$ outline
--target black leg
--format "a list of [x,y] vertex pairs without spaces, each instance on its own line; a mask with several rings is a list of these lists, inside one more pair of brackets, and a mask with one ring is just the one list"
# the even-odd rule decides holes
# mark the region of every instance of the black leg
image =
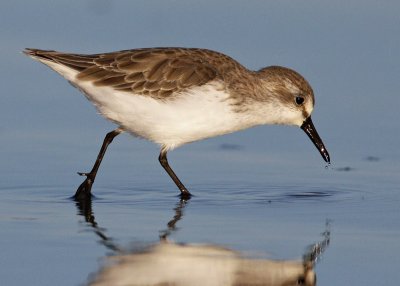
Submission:
[[159,161],[163,167],[169,175],[181,192],[181,197],[184,199],[189,199],[191,196],[190,192],[189,192],[174,172],[169,165],[167,158],[167,151],[163,150],[161,150],[159,157]]
[[79,199],[84,199],[89,197],[90,199],[91,193],[91,188],[96,176],[98,170],[106,151],[108,146],[113,140],[116,136],[123,132],[123,130],[119,128],[116,129],[108,133],[107,134],[104,139],[103,143],[98,155],[95,163],[90,173],[84,173],[78,172],[78,174],[82,176],[86,176],[86,178],[83,183],[79,186],[75,194],[74,198]]

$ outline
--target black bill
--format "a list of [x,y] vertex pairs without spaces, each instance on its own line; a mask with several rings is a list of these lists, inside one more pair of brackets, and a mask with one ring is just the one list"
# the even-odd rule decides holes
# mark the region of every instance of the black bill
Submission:
[[310,115],[303,123],[300,128],[306,133],[317,148],[325,161],[330,164],[330,156],[317,132],[314,126]]

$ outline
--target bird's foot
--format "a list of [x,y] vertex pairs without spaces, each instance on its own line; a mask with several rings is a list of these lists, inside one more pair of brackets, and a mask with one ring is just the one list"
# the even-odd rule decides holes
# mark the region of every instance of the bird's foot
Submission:
[[186,201],[190,200],[192,196],[190,192],[189,191],[185,189],[186,190],[181,190],[180,198],[182,201]]
[[92,186],[94,181],[92,178],[91,173],[84,173],[78,172],[78,174],[82,176],[86,176],[86,178],[81,184],[76,191],[75,196],[74,194],[74,199],[79,200],[84,200],[91,199],[92,196],[91,191]]

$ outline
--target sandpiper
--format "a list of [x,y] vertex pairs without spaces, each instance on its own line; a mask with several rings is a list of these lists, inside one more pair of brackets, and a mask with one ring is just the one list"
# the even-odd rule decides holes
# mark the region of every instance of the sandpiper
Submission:
[[93,168],[89,173],[78,173],[86,178],[76,191],[75,197],[83,198],[91,195],[91,188],[104,155],[108,146],[116,136],[123,132],[128,132],[135,136],[147,139],[160,145],[159,161],[181,192],[181,197],[190,198],[190,193],[171,168],[167,159],[167,152],[184,144],[265,124],[279,124],[299,126],[308,135],[319,151],[326,162],[330,163],[330,157],[310,118],[315,103],[313,91],[308,82],[298,73],[288,68],[277,66],[269,66],[256,71],[251,71],[227,55],[207,49],[187,48],[144,48],[91,55],[66,53],[49,50],[26,49],[24,53],[48,66],[64,77],[74,86],[84,93],[102,115],[116,124],[117,128],[106,135]]

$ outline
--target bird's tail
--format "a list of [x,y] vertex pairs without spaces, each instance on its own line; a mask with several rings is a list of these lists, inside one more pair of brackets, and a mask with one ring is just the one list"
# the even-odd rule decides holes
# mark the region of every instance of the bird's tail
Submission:
[[23,53],[32,58],[49,66],[54,69],[58,72],[60,67],[67,67],[75,71],[79,72],[93,65],[95,59],[99,56],[95,55],[89,55],[66,53],[60,52],[52,50],[43,50],[31,48],[26,48]]
[[53,50],[43,50],[31,48],[26,48],[23,52],[23,53],[32,58],[41,61],[54,61],[53,56],[58,53],[59,52],[57,52]]

